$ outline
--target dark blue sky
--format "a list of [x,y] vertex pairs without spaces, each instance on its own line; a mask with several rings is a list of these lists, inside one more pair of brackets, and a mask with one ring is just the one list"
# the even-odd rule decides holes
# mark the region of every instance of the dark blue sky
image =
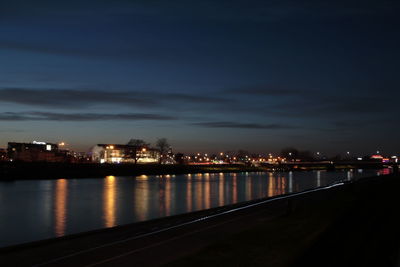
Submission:
[[177,152],[213,152],[242,149],[258,152],[276,152],[288,146],[334,154],[349,151],[359,154],[372,153],[377,150],[391,154],[400,153],[399,99],[400,39],[399,4],[394,1],[277,1],[116,1],[10,1],[0,1],[0,147],[6,146],[6,141],[66,141],[73,149],[84,150],[97,143],[125,143],[131,138],[143,139],[153,143],[159,136],[168,138]]

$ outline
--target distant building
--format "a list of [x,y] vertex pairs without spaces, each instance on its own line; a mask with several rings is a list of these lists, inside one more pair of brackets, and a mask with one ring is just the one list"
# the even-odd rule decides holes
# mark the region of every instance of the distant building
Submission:
[[70,154],[73,159],[75,163],[87,163],[91,162],[92,158],[91,159],[91,154],[86,152],[70,152]]
[[148,147],[138,147],[129,145],[113,144],[99,144],[92,148],[91,153],[93,162],[106,163],[158,163],[160,159],[160,154],[159,150]]
[[172,147],[169,147],[168,151],[164,155],[160,155],[161,158],[160,163],[163,164],[174,164],[176,163],[173,151],[172,152]]
[[384,158],[382,155],[377,154],[375,155],[370,156],[370,160],[373,161],[379,162],[383,162]]
[[0,147],[0,161],[8,161],[7,150],[5,149],[1,149]]
[[38,162],[66,162],[68,157],[66,153],[58,149],[58,145],[50,143],[42,142],[37,142],[35,141],[31,143],[26,143],[8,142],[8,157],[10,161]]

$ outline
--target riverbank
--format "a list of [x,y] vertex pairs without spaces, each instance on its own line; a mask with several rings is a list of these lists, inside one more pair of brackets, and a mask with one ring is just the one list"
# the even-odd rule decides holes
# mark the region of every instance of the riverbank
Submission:
[[293,201],[290,214],[245,230],[219,241],[213,243],[198,252],[168,264],[169,267],[192,266],[330,266],[400,266],[400,230],[398,226],[400,222],[397,208],[400,198],[398,191],[400,183],[399,174],[379,177],[366,178],[333,190],[327,194],[317,197],[318,193],[313,193]]
[[224,165],[170,165],[148,164],[103,164],[87,163],[83,164],[73,163],[55,163],[37,162],[33,163],[23,162],[0,162],[0,180],[27,179],[48,179],[71,178],[90,178],[110,176],[128,176],[151,175],[165,175],[197,173],[257,172],[270,171],[298,171],[321,170],[354,169],[354,168],[373,169],[379,169],[385,166],[379,163],[321,163],[303,163],[274,165],[252,166],[248,166],[236,164]]
[[28,266],[45,262],[49,266],[83,266],[91,264],[106,266],[159,266],[167,263],[171,266],[297,266],[348,266],[345,262],[352,262],[352,266],[390,266],[395,261],[398,250],[399,232],[395,206],[399,199],[397,192],[400,181],[399,175],[390,175],[362,179],[356,182],[302,194],[293,195],[288,199],[278,197],[273,201],[261,200],[170,217],[108,229],[0,249],[0,260],[3,266]]

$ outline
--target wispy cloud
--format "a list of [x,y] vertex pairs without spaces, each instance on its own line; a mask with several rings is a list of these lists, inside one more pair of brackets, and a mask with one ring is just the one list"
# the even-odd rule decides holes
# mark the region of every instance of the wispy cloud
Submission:
[[178,118],[175,117],[157,114],[131,113],[112,114],[96,113],[64,113],[42,112],[5,112],[0,114],[0,121],[91,121],[114,120],[137,121],[141,120],[162,121],[175,120]]
[[309,90],[297,88],[285,88],[274,86],[246,86],[248,87],[244,87],[228,89],[223,90],[224,93],[237,94],[235,95],[266,96],[278,97],[289,96],[294,96],[305,95],[310,94],[316,92],[313,90]]
[[0,102],[21,104],[25,105],[45,107],[57,107],[66,108],[85,107],[95,105],[121,105],[135,107],[156,107],[156,105],[169,105],[177,102],[183,105],[188,103],[197,104],[229,102],[229,100],[219,97],[212,97],[199,95],[179,93],[148,92],[142,91],[112,91],[90,90],[78,90],[66,89],[62,90],[56,89],[39,89],[17,88],[4,88],[0,90]]
[[19,129],[4,128],[0,129],[0,133],[16,133],[25,132],[24,130],[20,129]]
[[245,123],[226,121],[221,121],[217,122],[207,122],[193,123],[193,125],[211,128],[230,128],[251,129],[268,129],[272,130],[285,129],[297,128],[296,127],[287,125],[279,124],[267,124],[249,123]]

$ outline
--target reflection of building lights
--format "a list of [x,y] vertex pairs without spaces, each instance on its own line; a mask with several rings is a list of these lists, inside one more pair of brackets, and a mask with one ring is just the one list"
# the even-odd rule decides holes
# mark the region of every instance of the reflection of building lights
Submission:
[[141,175],[136,178],[139,180],[148,180],[148,176],[146,175]]
[[103,192],[103,203],[104,221],[105,227],[111,227],[115,226],[116,220],[116,181],[115,176],[107,176],[105,180]]
[[60,179],[56,181],[55,202],[55,208],[54,212],[55,218],[55,233],[57,237],[59,237],[65,235],[66,226],[67,206],[68,185],[68,181],[65,179]]

